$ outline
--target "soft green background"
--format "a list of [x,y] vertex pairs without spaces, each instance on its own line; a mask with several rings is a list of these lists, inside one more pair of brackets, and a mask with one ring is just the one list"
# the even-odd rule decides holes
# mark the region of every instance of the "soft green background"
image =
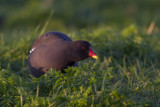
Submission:
[[52,17],[48,27],[49,30],[60,30],[68,28],[73,28],[73,29],[77,28],[96,27],[100,25],[115,26],[120,28],[131,24],[132,23],[137,24],[142,27],[148,27],[151,21],[155,21],[157,26],[159,27],[160,21],[159,22],[160,14],[159,15],[160,7],[160,1],[158,0],[83,0],[79,1],[75,0],[13,0],[15,1],[9,0],[1,0],[0,3],[0,25],[2,29],[6,29],[11,28],[11,29],[20,28],[26,28],[31,27],[33,28],[40,24],[44,24],[51,12],[52,11],[54,11],[53,17]]

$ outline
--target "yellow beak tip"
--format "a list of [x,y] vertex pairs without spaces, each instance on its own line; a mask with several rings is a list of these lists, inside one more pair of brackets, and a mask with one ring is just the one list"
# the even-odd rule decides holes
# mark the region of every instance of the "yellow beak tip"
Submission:
[[98,56],[94,55],[96,56],[92,56],[92,58],[97,59],[98,59]]

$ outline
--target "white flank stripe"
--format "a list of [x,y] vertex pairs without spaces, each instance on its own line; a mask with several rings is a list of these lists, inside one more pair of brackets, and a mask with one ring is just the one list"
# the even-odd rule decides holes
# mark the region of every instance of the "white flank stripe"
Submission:
[[35,47],[31,49],[30,52],[31,54],[36,48]]

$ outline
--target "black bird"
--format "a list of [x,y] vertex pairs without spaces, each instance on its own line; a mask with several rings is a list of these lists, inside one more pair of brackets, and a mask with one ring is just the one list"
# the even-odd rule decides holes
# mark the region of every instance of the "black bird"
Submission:
[[30,73],[35,77],[37,77],[37,78],[44,74],[49,70],[52,68],[58,70],[62,70],[63,73],[64,71],[63,69],[67,68],[69,66],[74,66],[78,65],[78,61],[91,57],[96,59],[98,58],[94,52],[92,50],[91,46],[89,42],[80,40],[76,41],[72,41],[68,36],[62,33],[52,31],[54,32],[49,32],[44,34],[37,39],[33,44],[29,54],[28,60]]

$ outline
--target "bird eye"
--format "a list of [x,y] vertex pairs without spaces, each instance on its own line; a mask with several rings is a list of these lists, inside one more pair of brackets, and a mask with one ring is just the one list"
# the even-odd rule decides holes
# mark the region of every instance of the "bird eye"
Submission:
[[86,50],[86,47],[82,47],[82,50]]

